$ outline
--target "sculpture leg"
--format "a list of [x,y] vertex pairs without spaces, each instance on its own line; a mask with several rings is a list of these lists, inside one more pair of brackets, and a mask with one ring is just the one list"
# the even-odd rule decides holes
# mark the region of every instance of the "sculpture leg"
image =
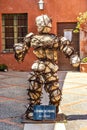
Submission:
[[42,86],[41,79],[39,78],[41,78],[39,73],[33,72],[32,71],[29,75],[29,87],[28,92],[29,100],[28,98],[29,102],[29,105],[25,113],[26,118],[30,119],[31,118],[33,117],[33,106],[36,105],[40,105],[41,97],[42,90]]
[[59,107],[61,99],[61,91],[58,86],[51,85],[53,86],[49,87],[51,88],[49,95],[50,102],[48,103],[55,105],[56,107],[56,115],[59,111]]
[[46,85],[45,84],[45,89],[49,94],[49,104],[51,105],[55,105],[56,107],[56,115],[58,113],[59,109],[60,102],[61,100],[61,94],[62,96],[61,91],[59,88],[59,83],[55,81],[54,81],[50,83]]

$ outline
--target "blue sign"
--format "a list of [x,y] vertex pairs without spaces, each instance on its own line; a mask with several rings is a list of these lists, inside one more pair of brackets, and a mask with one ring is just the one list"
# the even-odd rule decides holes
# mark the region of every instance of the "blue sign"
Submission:
[[33,114],[34,120],[54,120],[56,117],[56,107],[53,105],[35,105],[34,108],[34,113]]

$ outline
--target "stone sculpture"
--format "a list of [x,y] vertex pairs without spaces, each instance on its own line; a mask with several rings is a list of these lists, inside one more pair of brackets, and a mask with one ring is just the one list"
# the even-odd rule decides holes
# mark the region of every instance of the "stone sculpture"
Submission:
[[48,15],[41,15],[37,17],[36,18],[36,24],[38,32],[38,34],[34,35],[32,32],[28,34],[24,37],[24,41],[21,43],[15,43],[14,47],[15,55],[16,60],[20,62],[24,60],[24,58],[30,47],[33,47],[34,49],[33,53],[36,55],[37,59],[37,61],[35,61],[31,68],[32,70],[29,75],[29,87],[28,92],[29,100],[29,104],[25,113],[25,117],[28,119],[32,118],[33,114],[33,106],[36,105],[40,105],[41,101],[42,88],[43,86],[45,90],[48,94],[49,92],[49,104],[51,105],[55,105],[56,107],[56,113],[58,113],[59,109],[59,105],[61,100],[61,96],[62,94],[60,89],[59,86],[58,69],[57,60],[58,62],[58,51],[62,51],[65,55],[66,57],[70,59],[70,63],[75,67],[78,67],[79,65],[80,60],[78,56],[75,52],[73,47],[71,47],[71,42],[64,37],[58,37],[54,34],[50,33],[52,26],[52,21]]

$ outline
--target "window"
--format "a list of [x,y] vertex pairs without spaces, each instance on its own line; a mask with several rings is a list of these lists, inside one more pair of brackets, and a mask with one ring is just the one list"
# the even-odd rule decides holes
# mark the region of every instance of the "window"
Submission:
[[14,42],[15,43],[17,43],[22,41],[24,37],[27,33],[27,14],[3,14],[2,17],[2,42],[3,50],[8,51],[12,51],[13,49]]
[[64,37],[65,37],[70,41],[72,41],[72,37],[73,29],[64,29]]

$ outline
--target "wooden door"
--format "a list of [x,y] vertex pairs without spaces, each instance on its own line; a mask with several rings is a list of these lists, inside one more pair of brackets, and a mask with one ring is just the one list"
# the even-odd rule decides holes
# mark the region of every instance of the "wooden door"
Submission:
[[[73,33],[74,28],[75,30],[76,24],[77,23],[67,22],[69,23],[62,22],[64,23],[57,23],[57,30],[58,32],[57,33],[59,37],[62,36],[64,36],[64,32],[65,28],[67,31],[68,29],[72,30],[72,45],[70,46],[73,46],[76,52],[78,52],[79,55],[79,33]],[[62,71],[78,71],[79,70],[79,66],[78,68],[73,68],[71,64],[70,66],[70,60],[67,58],[65,56],[62,52],[58,52],[58,60],[59,70]]]

